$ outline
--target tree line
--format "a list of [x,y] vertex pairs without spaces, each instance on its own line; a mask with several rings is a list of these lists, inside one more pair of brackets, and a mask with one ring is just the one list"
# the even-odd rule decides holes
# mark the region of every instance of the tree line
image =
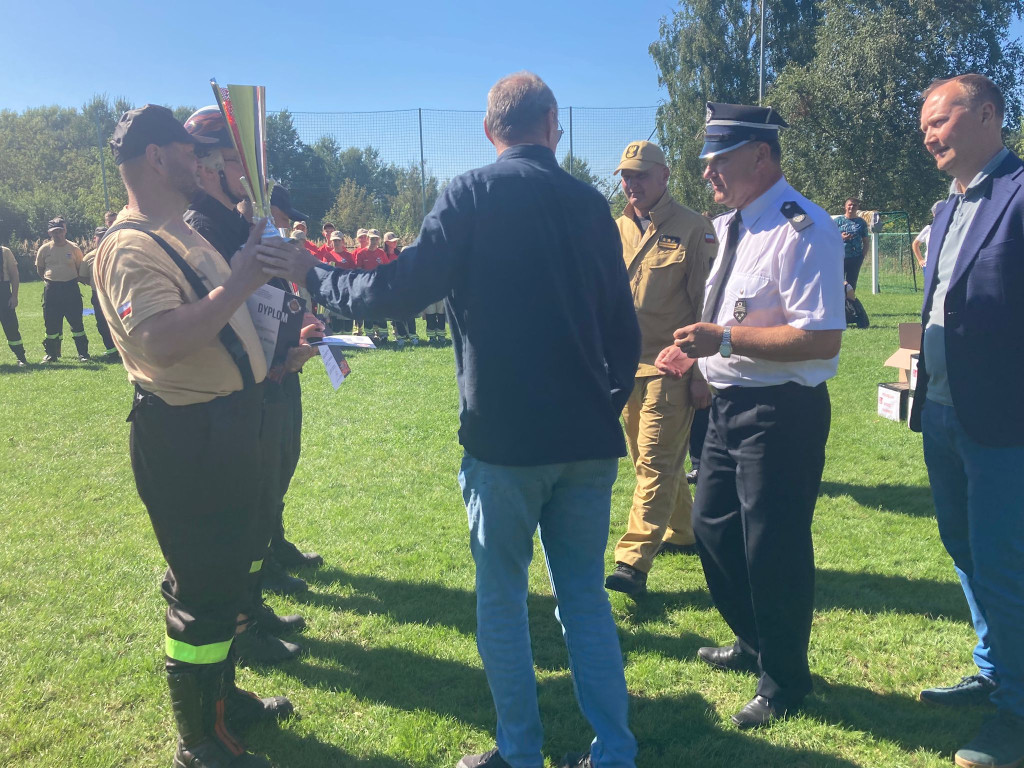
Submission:
[[[861,196],[865,209],[909,211],[914,227],[924,225],[931,202],[945,195],[948,182],[922,147],[918,119],[921,91],[935,78],[970,71],[990,75],[1007,96],[1007,142],[1020,153],[1024,58],[1021,41],[1008,38],[1009,25],[1024,12],[1024,0],[773,0],[765,6],[765,103],[776,107],[792,127],[781,135],[784,171],[796,187],[829,210],[839,210],[845,196]],[[0,112],[0,242],[34,253],[34,242],[45,237],[46,222],[55,215],[65,216],[72,239],[87,240],[107,206],[116,211],[126,203],[126,193],[105,144],[119,116],[133,104],[97,95],[79,109],[55,106]],[[681,0],[676,11],[661,21],[659,37],[649,48],[668,96],[658,113],[658,139],[673,165],[672,190],[679,201],[699,211],[715,211],[698,156],[707,101],[757,103],[761,4],[756,0]],[[359,227],[373,227],[412,237],[445,183],[414,164],[405,167],[383,161],[376,147],[342,147],[330,136],[306,144],[299,136],[289,112],[268,115],[268,163],[271,174],[291,189],[296,207],[308,213],[312,232],[325,219],[349,234]],[[617,216],[625,203],[620,189],[593,174],[585,157],[565,157],[562,166],[602,190]],[[174,112],[183,122],[195,108],[179,105]]]
[[[1009,25],[1024,12],[1024,0],[981,0],[970,4],[955,0],[774,0],[765,4],[764,47],[764,104],[774,106],[791,127],[781,134],[784,172],[796,188],[828,210],[839,211],[846,196],[861,197],[866,210],[908,210],[915,228],[928,222],[928,211],[934,200],[946,197],[949,183],[923,148],[919,126],[920,94],[932,80],[970,71],[988,75],[1000,86],[1007,100],[1006,142],[1020,153],[1024,148],[1020,129],[1024,60],[1021,42],[1008,36]],[[659,37],[649,48],[669,97],[659,110],[659,138],[675,168],[671,188],[679,201],[697,210],[715,210],[707,185],[700,179],[705,101],[758,104],[761,0],[682,0],[674,13],[662,21]]]

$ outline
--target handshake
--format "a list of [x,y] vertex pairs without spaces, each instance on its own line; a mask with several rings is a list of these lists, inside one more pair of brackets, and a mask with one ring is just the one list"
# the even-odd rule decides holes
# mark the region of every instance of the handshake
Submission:
[[248,239],[241,249],[231,258],[232,279],[236,280],[246,287],[249,294],[270,279],[276,277],[304,286],[307,273],[314,266],[320,263],[299,241],[277,237],[261,238],[265,231],[267,219],[260,219],[255,222]]

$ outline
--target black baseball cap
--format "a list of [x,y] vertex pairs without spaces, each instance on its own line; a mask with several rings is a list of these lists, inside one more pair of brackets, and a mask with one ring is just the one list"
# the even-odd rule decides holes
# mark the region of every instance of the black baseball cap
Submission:
[[107,228],[105,227],[96,227],[94,230],[94,237],[101,238],[105,235]]
[[66,225],[65,221],[63,217],[56,217],[50,220],[47,227],[48,232],[58,230],[66,230]]
[[193,144],[197,146],[217,143],[216,139],[190,134],[176,118],[171,110],[162,106],[147,104],[142,107],[125,112],[116,125],[109,144],[116,164],[142,156],[150,144],[165,146],[172,143]]
[[307,214],[297,210],[293,206],[288,189],[280,185],[275,185],[272,190],[271,195],[271,205],[278,208],[282,211],[293,221],[305,221],[309,218]]

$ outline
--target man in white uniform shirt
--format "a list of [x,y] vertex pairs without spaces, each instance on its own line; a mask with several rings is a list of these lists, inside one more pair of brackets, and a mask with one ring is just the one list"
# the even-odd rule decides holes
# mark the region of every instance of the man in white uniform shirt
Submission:
[[709,103],[703,158],[716,202],[736,209],[714,220],[720,247],[707,287],[702,321],[675,331],[675,345],[661,352],[656,365],[666,373],[681,373],[695,357],[714,395],[693,510],[694,532],[712,598],[737,638],[731,646],[699,649],[698,657],[715,668],[756,672],[759,678],[755,697],[731,719],[741,728],[762,727],[796,709],[812,688],[807,655],[813,609],[814,569],[811,522],[822,473],[830,424],[830,403],[825,381],[836,374],[842,331],[846,326],[843,289],[843,243],[828,213],[795,191],[781,174],[778,132],[787,125],[771,108]]

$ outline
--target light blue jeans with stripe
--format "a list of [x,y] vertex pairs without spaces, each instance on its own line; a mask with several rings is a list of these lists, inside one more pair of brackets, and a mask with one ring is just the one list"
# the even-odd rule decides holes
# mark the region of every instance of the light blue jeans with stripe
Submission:
[[543,768],[543,739],[527,612],[528,572],[533,553],[533,537],[538,528],[566,645],[577,701],[596,735],[590,747],[594,768],[635,768],[636,742],[628,726],[628,701],[621,650],[604,583],[604,556],[608,542],[611,489],[617,473],[618,460],[610,459],[528,467],[499,466],[483,462],[465,454],[459,476],[468,515],[471,549],[476,565],[477,617],[477,643],[497,712],[497,745],[502,758],[514,768]]

